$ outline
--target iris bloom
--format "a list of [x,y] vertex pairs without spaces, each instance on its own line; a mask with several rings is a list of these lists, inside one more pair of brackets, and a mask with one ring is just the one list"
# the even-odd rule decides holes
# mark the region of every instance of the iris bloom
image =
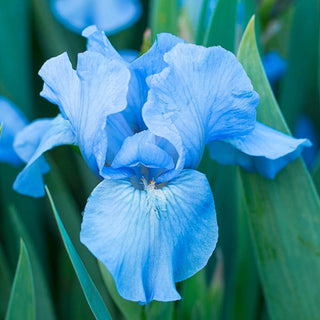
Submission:
[[271,85],[274,86],[281,78],[284,74],[286,70],[287,66],[286,60],[280,56],[280,55],[277,51],[274,50],[270,51],[265,55],[264,55],[262,60],[265,71],[268,79]]
[[21,164],[21,160],[16,153],[13,147],[13,142],[17,132],[21,130],[25,127],[28,122],[26,118],[18,108],[10,101],[6,98],[0,95],[0,126],[2,123],[3,127],[2,133],[0,137],[0,161],[5,162],[11,164],[15,166]]
[[[244,70],[233,54],[220,47],[207,48],[185,43],[180,39],[169,34],[160,34],[149,51],[128,65],[113,48],[103,33],[94,27],[88,27],[83,34],[88,40],[88,51],[79,54],[77,69],[73,70],[68,58],[65,53],[46,62],[39,73],[45,82],[41,95],[58,106],[61,113],[52,120],[45,133],[39,132],[41,139],[32,158],[17,179],[23,182],[32,180],[31,168],[41,154],[53,147],[63,144],[77,144],[90,168],[102,179],[90,196],[84,211],[80,236],[81,240],[112,274],[118,291],[123,298],[144,303],[154,300],[167,301],[181,299],[174,284],[191,276],[204,267],[216,246],[218,231],[213,197],[206,176],[196,170],[201,160],[206,145],[209,146],[212,157],[222,163],[233,163],[242,165],[246,169],[271,177],[290,161],[298,157],[303,146],[310,145],[306,139],[297,140],[256,122],[256,110],[259,98]],[[28,145],[29,136],[22,132],[19,138],[21,148],[23,138]],[[25,130],[36,130],[32,124]]]
[[52,11],[55,16],[64,26],[72,31],[79,33],[86,27],[93,24],[97,25],[100,29],[105,31],[109,35],[119,32],[131,26],[140,18],[142,11],[140,0],[51,0]]

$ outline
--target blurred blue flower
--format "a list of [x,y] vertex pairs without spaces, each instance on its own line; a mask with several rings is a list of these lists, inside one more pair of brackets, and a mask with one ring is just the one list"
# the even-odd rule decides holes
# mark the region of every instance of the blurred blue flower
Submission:
[[280,56],[280,55],[277,51],[273,50],[271,51],[270,51],[262,57],[262,61],[268,80],[272,87],[279,81],[284,74],[286,70],[287,66],[286,60]]
[[77,144],[90,168],[103,179],[89,197],[84,212],[80,239],[101,262],[105,265],[112,275],[120,295],[126,299],[146,303],[152,300],[167,301],[181,299],[174,284],[191,276],[205,266],[215,247],[218,236],[218,230],[213,198],[208,181],[204,175],[195,170],[201,161],[205,146],[209,146],[212,157],[220,162],[240,164],[250,171],[255,170],[268,177],[272,177],[286,164],[299,156],[303,146],[308,146],[309,142],[304,139],[297,140],[256,122],[256,108],[260,99],[241,65],[233,54],[220,47],[206,48],[186,43],[180,39],[169,34],[160,34],[149,51],[131,63],[126,62],[114,49],[104,34],[95,27],[88,27],[82,34],[88,38],[88,51],[78,55],[77,71],[73,70],[66,53],[46,62],[39,72],[45,83],[41,95],[59,106],[61,114],[51,121],[51,125],[46,133],[41,133],[41,141],[25,169],[19,174],[32,180],[29,170],[33,162],[44,152],[55,146],[63,144]]
[[104,30],[108,35],[112,35],[129,27],[135,23],[140,18],[142,11],[140,0],[52,0],[51,3],[52,11],[57,19],[67,28],[75,32],[80,33],[84,28],[93,24],[97,25],[99,29]]
[[311,119],[311,118],[306,115],[301,115],[298,119],[296,123],[294,131],[294,135],[299,138],[305,137],[312,141],[313,143],[312,147],[303,150],[301,154],[308,168],[310,168],[312,165],[317,155],[319,148],[319,141],[316,129],[314,124]]
[[13,147],[13,142],[16,134],[26,126],[28,122],[26,118],[20,110],[10,101],[6,98],[0,95],[0,125],[3,124],[3,128],[2,133],[0,139],[0,161],[8,163],[17,166],[22,163],[21,159],[17,155]]

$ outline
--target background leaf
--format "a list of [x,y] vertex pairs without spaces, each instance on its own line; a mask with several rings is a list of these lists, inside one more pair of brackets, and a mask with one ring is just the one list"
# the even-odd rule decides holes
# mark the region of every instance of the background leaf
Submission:
[[105,320],[112,319],[101,297],[90,276],[87,272],[71,241],[63,225],[58,213],[56,209],[52,198],[48,188],[46,186],[46,190],[59,230],[69,256],[79,280],[86,298],[88,302],[93,313],[98,320]]
[[6,316],[6,320],[14,320],[18,319],[33,320],[35,319],[35,301],[32,272],[30,260],[27,249],[22,239],[20,245],[20,253],[16,271],[12,288],[11,293],[9,304]]
[[168,32],[177,35],[178,33],[178,0],[151,0],[150,9],[150,18],[149,25],[151,29],[151,39],[152,43],[158,33],[164,32]]
[[237,0],[218,0],[214,11],[210,21],[209,26],[204,39],[203,45],[208,47],[211,46],[220,45],[226,49],[233,52],[235,51],[235,37],[236,33],[237,11]]
[[318,91],[318,83],[319,32],[320,10],[320,2],[317,0],[295,0],[295,8],[291,31],[290,41],[287,60],[288,64],[286,73],[283,80],[280,93],[280,105],[284,115],[291,129],[294,129],[297,118],[306,112],[311,116],[316,123],[318,128],[318,134],[320,134],[320,113]]
[[[308,172],[300,159],[290,164],[278,174],[275,180],[268,180],[258,175],[241,171],[241,177],[243,182],[249,222],[257,259],[263,289],[271,319],[318,319],[320,312],[318,283],[320,283],[320,214],[320,205],[318,196]],[[249,24],[243,38],[239,49],[238,56],[261,99],[258,109],[258,120],[270,125],[287,133],[289,132],[275,100],[263,70],[255,40],[254,27],[254,18]]]

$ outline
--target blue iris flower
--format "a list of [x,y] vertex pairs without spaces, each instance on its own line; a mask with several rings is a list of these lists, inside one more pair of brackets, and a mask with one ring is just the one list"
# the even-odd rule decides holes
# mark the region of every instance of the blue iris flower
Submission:
[[22,162],[13,147],[13,142],[15,137],[17,133],[21,130],[27,125],[28,121],[21,111],[9,100],[1,95],[0,98],[0,126],[2,123],[3,127],[2,133],[0,139],[0,161],[8,163],[18,167]]
[[126,62],[113,48],[104,34],[95,27],[89,27],[82,33],[88,40],[88,50],[78,56],[77,70],[73,70],[66,53],[51,59],[44,64],[39,73],[45,82],[41,95],[59,106],[61,114],[52,120],[45,133],[41,132],[41,140],[35,149],[34,155],[20,175],[21,181],[32,180],[31,166],[43,152],[62,144],[74,144],[78,145],[87,164],[102,179],[90,196],[84,211],[80,239],[111,273],[120,294],[125,299],[147,303],[153,300],[168,301],[181,299],[174,284],[191,276],[204,267],[216,246],[218,231],[213,197],[206,176],[196,170],[207,144],[213,158],[222,163],[238,164],[251,171],[257,171],[268,177],[272,177],[286,164],[299,156],[303,146],[309,146],[309,141],[305,139],[298,140],[256,122],[256,110],[259,98],[243,68],[234,55],[220,47],[206,48],[186,43],[182,40],[169,34],[160,34],[149,51],[131,63]]
[[272,50],[263,56],[262,60],[263,64],[268,80],[272,87],[274,87],[284,74],[286,70],[287,66],[286,60],[280,56],[280,55],[277,51],[273,50]]
[[79,33],[85,28],[93,24],[97,25],[100,29],[105,31],[108,35],[112,35],[129,27],[135,23],[140,18],[142,11],[140,0],[52,0],[51,4],[52,10],[55,16],[64,26],[72,31]]

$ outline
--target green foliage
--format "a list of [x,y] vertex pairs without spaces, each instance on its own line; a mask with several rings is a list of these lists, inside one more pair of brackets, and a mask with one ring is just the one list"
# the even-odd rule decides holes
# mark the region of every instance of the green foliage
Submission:
[[[301,160],[297,160],[289,165],[279,173],[275,180],[268,180],[258,175],[241,171],[241,176],[243,183],[250,227],[256,253],[261,280],[271,319],[318,319],[320,313],[318,284],[320,280],[320,236],[319,232],[320,224],[320,205],[318,196],[308,173]],[[258,119],[287,133],[289,132],[275,100],[264,73],[259,56],[254,33],[254,20],[252,19],[249,24],[242,40],[238,53],[238,57],[252,81],[254,87],[260,95],[261,99],[258,109]]]
[[205,36],[203,44],[208,47],[210,46],[219,45],[229,50],[234,52],[235,48],[236,20],[237,22],[237,0],[218,0],[215,9],[211,18],[209,26]]
[[150,17],[149,25],[151,29],[151,37],[153,41],[157,34],[163,32],[168,32],[177,35],[178,33],[178,0],[152,0],[150,6],[151,6]]
[[79,280],[84,293],[88,303],[93,313],[98,320],[105,320],[112,319],[100,295],[91,278],[78,255],[60,218],[48,188],[45,188],[57,223],[60,233],[69,256]]
[[35,320],[35,298],[31,265],[29,255],[26,247],[22,239],[20,245],[20,253],[16,271],[12,288],[10,298],[9,304],[6,316],[6,320],[18,320],[16,319]]
[[111,275],[101,262],[99,260],[99,267],[105,284],[114,301],[126,319],[131,320],[136,320],[141,319],[141,316],[143,311],[143,307],[138,304],[138,303],[125,300],[123,298],[122,299],[118,293]]
[[[320,129],[320,113],[318,91],[318,82],[319,32],[320,4],[318,0],[297,0],[295,3],[295,10],[291,29],[290,42],[288,53],[288,67],[281,87],[280,96],[280,105],[284,115],[291,129],[293,129],[298,117],[304,113],[308,113],[314,120]],[[319,128],[317,133],[320,134]]]

